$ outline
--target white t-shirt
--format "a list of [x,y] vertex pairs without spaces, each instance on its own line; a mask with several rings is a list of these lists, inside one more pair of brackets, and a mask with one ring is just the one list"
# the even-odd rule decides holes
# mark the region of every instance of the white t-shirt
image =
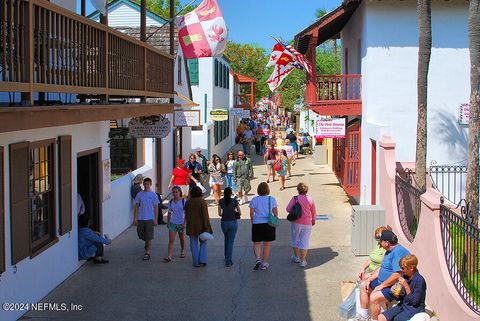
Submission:
[[227,173],[233,173],[234,169],[234,164],[235,160],[230,160],[228,161],[227,162]]
[[253,137],[253,133],[249,128],[244,134],[244,138],[248,140],[251,140]]
[[[273,208],[277,208],[277,203],[274,197],[266,195],[267,196],[256,196],[250,201],[249,207],[254,209],[253,224],[257,224],[268,223],[268,217],[271,211],[273,214]],[[270,199],[270,212],[269,211],[269,197]]]
[[293,147],[290,145],[284,145],[283,148],[286,152],[288,158],[290,158],[294,156],[294,154]]

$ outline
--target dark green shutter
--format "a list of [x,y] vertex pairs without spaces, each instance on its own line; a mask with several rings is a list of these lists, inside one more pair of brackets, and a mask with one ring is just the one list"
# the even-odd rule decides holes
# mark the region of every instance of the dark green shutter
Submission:
[[229,89],[229,78],[230,80],[229,75],[229,69],[227,66],[227,71],[226,80],[227,78],[226,83],[226,88]]
[[31,222],[29,218],[29,164],[29,142],[22,142],[9,145],[10,191],[10,215],[11,237],[11,249],[12,253],[11,258],[12,264],[14,265],[30,255],[30,228]]
[[5,270],[5,230],[4,201],[4,195],[5,191],[4,184],[4,150],[3,146],[0,146],[0,273],[3,273]]
[[198,58],[193,58],[195,59],[189,59],[187,60],[189,72],[190,82],[191,85],[198,85],[199,83],[199,73],[198,62]]
[[59,206],[60,210],[60,236],[72,230],[72,181],[71,166],[72,162],[71,151],[71,136],[59,136],[59,149],[58,153],[59,175],[59,198],[60,202]]
[[214,72],[215,76],[215,86],[218,86],[218,69],[219,71],[218,60],[216,59],[214,60],[215,64]]

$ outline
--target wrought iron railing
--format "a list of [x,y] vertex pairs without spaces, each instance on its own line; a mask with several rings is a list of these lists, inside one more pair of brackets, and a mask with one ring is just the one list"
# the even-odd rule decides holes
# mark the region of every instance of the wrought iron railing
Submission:
[[434,189],[435,188],[448,200],[454,204],[458,204],[461,200],[466,198],[466,184],[467,166],[466,161],[455,164],[447,165],[437,165],[437,161],[432,161],[428,171],[431,178]]
[[418,223],[420,218],[421,206],[421,202],[420,197],[425,191],[416,186],[414,174],[410,169],[406,169],[402,172],[397,172],[396,179],[396,186],[397,206],[399,218],[404,234],[409,241],[413,243],[418,227]]
[[443,197],[441,197],[440,218],[442,238],[444,252],[447,265],[452,281],[459,294],[467,305],[476,313],[480,315],[480,276],[479,265],[480,230],[478,226],[479,213],[471,213],[468,205],[463,199],[459,204],[455,210],[445,205]]

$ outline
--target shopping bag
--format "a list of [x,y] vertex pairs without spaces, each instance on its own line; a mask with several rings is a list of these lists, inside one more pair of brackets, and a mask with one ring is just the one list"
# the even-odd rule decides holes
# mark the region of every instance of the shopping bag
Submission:
[[201,189],[202,193],[205,193],[206,191],[205,187],[203,187],[203,185],[199,182],[197,182],[196,185],[197,186]]

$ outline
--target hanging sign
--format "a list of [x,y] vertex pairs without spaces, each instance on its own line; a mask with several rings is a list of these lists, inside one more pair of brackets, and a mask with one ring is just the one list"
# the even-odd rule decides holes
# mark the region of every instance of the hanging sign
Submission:
[[166,138],[170,132],[171,128],[171,122],[166,118],[162,116],[151,116],[147,117],[132,118],[129,123],[129,131],[131,135],[135,138]]
[[458,121],[460,125],[467,125],[469,124],[470,112],[470,105],[467,103],[463,104],[461,104],[459,108],[459,116]]
[[174,126],[177,127],[189,127],[200,126],[200,110],[175,110],[174,115]]
[[228,114],[229,114],[228,110],[224,109],[215,109],[210,111],[211,120],[214,121],[223,121],[228,120]]
[[315,136],[318,136],[320,138],[345,138],[345,118],[333,118],[329,120],[324,120],[320,119],[316,121],[315,128]]
[[241,108],[231,108],[230,111],[230,116],[241,116],[241,115],[243,111],[243,109]]
[[102,179],[103,185],[102,183],[103,189],[103,195],[102,200],[104,201],[111,198],[111,160],[107,159],[102,161]]
[[250,110],[242,110],[241,114],[240,115],[241,118],[250,118]]

